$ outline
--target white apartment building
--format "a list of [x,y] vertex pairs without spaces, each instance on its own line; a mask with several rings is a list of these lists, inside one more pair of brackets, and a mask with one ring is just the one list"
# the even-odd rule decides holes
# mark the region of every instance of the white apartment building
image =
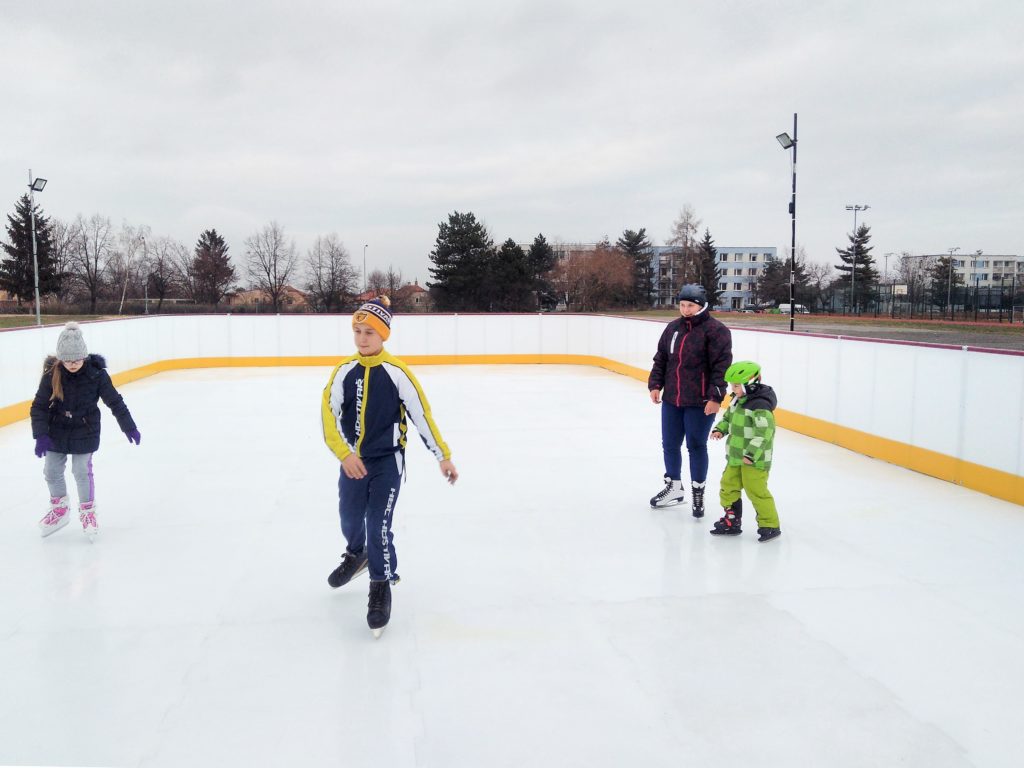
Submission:
[[732,309],[741,309],[753,304],[753,292],[755,284],[768,263],[776,260],[777,252],[776,247],[718,247],[717,251],[720,280],[719,287],[721,292],[719,300],[719,308]]
[[[752,304],[754,285],[767,264],[776,258],[777,251],[776,247],[738,247],[724,246],[716,247],[720,294],[718,308],[740,309]],[[652,249],[652,265],[655,306],[673,305],[681,278],[674,272],[678,267],[678,249],[672,246],[657,246]]]
[[[1024,256],[1016,255],[987,255],[980,252],[961,256],[954,254],[953,265],[954,272],[967,287],[990,288],[1011,287],[1015,284],[1019,286],[1024,280]],[[930,254],[922,257],[929,260],[945,259],[949,257],[948,253]]]

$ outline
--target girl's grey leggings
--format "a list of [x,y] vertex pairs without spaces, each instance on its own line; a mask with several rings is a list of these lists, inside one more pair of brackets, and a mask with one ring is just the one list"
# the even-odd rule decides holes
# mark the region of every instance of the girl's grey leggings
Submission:
[[[94,501],[94,484],[92,458],[93,453],[88,454],[71,454],[72,464],[72,471],[77,487],[79,504]],[[44,476],[48,486],[51,497],[62,497],[67,496],[67,488],[65,480],[65,470],[68,454],[48,451],[45,458],[44,467]]]

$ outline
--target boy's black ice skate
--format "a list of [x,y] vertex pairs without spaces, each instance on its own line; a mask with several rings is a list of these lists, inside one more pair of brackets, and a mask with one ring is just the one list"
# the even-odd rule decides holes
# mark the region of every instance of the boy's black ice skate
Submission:
[[760,527],[757,529],[758,537],[758,542],[764,542],[781,536],[781,528]]
[[328,583],[333,588],[337,588],[346,584],[356,576],[366,570],[368,566],[366,551],[358,556],[346,551],[342,557],[341,564],[328,576]]
[[662,508],[679,504],[685,503],[685,494],[683,488],[682,481],[678,480],[673,480],[667,475],[664,476],[665,485],[662,490],[649,500],[651,508]]
[[694,518],[704,518],[704,497],[705,483],[692,482],[692,514]]
[[390,582],[386,580],[382,581],[371,581],[369,591],[367,622],[375,637],[379,637],[390,620],[391,605],[391,595]]
[[714,527],[710,532],[714,535],[738,535],[742,532],[741,528],[742,518],[742,501],[737,499],[729,508],[725,508],[723,517],[714,523]]

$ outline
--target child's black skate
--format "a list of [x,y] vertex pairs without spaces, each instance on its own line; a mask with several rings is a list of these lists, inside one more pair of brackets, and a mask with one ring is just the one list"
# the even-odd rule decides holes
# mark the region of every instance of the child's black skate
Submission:
[[391,598],[390,581],[371,581],[369,591],[367,622],[375,637],[379,638],[390,619],[391,605]]
[[705,513],[704,506],[704,497],[705,483],[692,482],[692,514],[694,518],[703,518]]
[[328,576],[328,583],[333,588],[337,588],[346,584],[358,575],[367,569],[367,555],[365,552],[360,555],[355,555],[346,551],[342,557],[341,564]]
[[741,528],[742,516],[742,500],[736,500],[729,508],[725,508],[723,517],[714,523],[714,527],[710,532],[714,535],[738,535],[742,532]]
[[778,528],[762,527],[757,528],[758,538],[758,542],[764,542],[781,536],[781,529]]

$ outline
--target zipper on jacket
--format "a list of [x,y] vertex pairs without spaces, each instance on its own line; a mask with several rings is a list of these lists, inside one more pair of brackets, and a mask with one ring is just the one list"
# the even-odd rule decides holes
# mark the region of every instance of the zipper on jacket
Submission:
[[371,367],[365,365],[364,370],[363,381],[362,402],[357,414],[359,426],[359,437],[356,443],[355,450],[356,456],[361,458],[361,447],[366,433],[365,415],[368,401],[369,381]]
[[681,362],[686,339],[692,329],[692,325],[687,321],[687,329],[679,345],[679,352],[677,362],[676,376],[677,380],[677,399],[676,406],[681,408]]

